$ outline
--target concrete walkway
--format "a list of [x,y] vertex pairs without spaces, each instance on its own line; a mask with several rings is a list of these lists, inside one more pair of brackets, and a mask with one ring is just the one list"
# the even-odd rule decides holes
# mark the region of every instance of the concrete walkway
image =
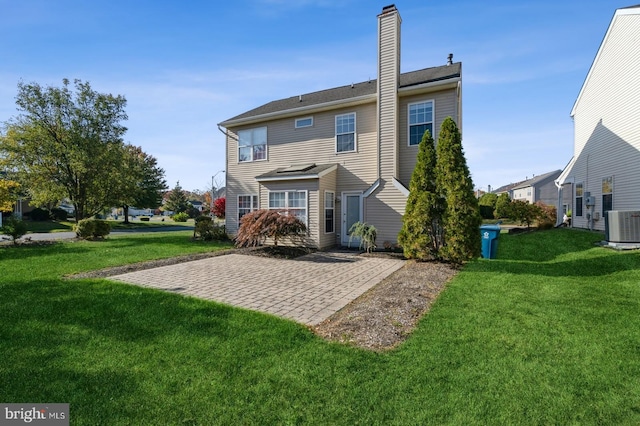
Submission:
[[113,276],[109,279],[225,303],[231,305],[268,313],[309,325],[317,325],[404,265],[404,261],[395,259],[360,256],[356,252],[329,252],[318,252],[291,260],[262,257],[240,254],[232,254]]

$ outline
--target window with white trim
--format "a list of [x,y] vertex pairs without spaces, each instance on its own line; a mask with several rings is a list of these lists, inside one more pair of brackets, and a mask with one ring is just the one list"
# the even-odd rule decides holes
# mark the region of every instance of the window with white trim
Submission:
[[335,229],[335,193],[330,191],[325,191],[324,205],[325,219],[325,233],[333,233]]
[[583,215],[583,183],[576,183],[575,188],[575,212],[573,212],[575,217],[582,217]]
[[262,127],[258,128],[242,130],[238,131],[238,162],[249,162],[262,160],[266,160],[267,150],[267,127]]
[[419,145],[426,130],[429,130],[432,137],[434,137],[433,130],[433,101],[427,101],[425,102],[413,103],[408,105],[409,142],[408,142],[409,146]]
[[258,195],[238,195],[238,222],[246,214],[258,209]]
[[269,209],[286,211],[290,214],[292,214],[302,221],[306,226],[307,222],[307,191],[301,190],[303,191],[275,191],[269,192],[269,204],[268,202]]
[[337,115],[335,118],[336,144],[336,152],[352,152],[356,150],[356,113],[349,113],[347,114]]
[[613,178],[614,177],[610,176],[602,179],[602,215],[604,216],[607,211],[613,210]]
[[295,120],[295,128],[300,128],[309,127],[313,126],[313,117],[307,117],[303,118],[300,118]]

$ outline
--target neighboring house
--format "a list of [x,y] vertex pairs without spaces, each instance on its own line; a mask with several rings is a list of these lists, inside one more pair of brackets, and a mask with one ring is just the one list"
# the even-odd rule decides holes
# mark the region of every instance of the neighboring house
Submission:
[[287,210],[301,218],[308,226],[307,245],[322,248],[349,243],[348,229],[358,220],[377,227],[379,245],[386,241],[394,243],[401,228],[411,175],[415,166],[419,143],[425,130],[429,129],[437,139],[442,121],[450,115],[461,129],[461,63],[453,63],[451,54],[447,65],[400,74],[400,16],[395,5],[384,7],[378,18],[378,79],[274,101],[219,123],[225,128],[227,153],[226,163],[227,179],[226,227],[231,236],[236,234],[241,216],[256,209]]
[[511,196],[512,200],[523,200],[533,204],[539,201],[550,206],[555,206],[557,202],[557,188],[554,181],[559,177],[561,170],[555,170],[555,171],[534,177],[514,186],[511,190]]
[[206,207],[203,202],[196,200],[189,200],[189,202],[192,206],[192,207],[196,209],[200,212],[202,212],[205,208]]
[[513,198],[513,188],[519,185],[525,181],[521,181],[517,182],[504,185],[492,191],[491,192],[499,196],[500,195],[504,193],[505,193],[511,198]]
[[607,210],[640,210],[640,5],[616,10],[571,112],[574,123],[574,152],[573,157],[558,179],[559,193],[556,199],[560,209],[567,194],[571,194],[569,207],[572,211],[572,225],[581,228],[604,230],[603,216]]

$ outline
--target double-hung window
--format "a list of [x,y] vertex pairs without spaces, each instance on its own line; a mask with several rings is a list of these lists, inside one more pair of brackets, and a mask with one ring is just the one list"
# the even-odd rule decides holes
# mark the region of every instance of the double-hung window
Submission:
[[614,177],[610,176],[602,179],[602,215],[604,216],[607,211],[613,210],[613,178]]
[[256,128],[238,131],[238,162],[249,162],[262,160],[266,160],[267,150],[267,127]]
[[336,146],[336,152],[352,152],[356,150],[356,113],[349,113],[347,114],[337,115],[335,118]]
[[575,188],[575,210],[574,215],[577,217],[582,217],[583,215],[583,183],[576,183]]
[[238,221],[246,214],[258,209],[258,195],[238,195]]
[[409,146],[418,145],[421,141],[426,130],[428,129],[432,137],[434,137],[433,130],[433,101],[424,101],[426,102],[413,103],[408,105],[409,139]]
[[335,213],[335,193],[330,191],[325,191],[324,207],[325,215],[325,233],[334,233]]
[[269,193],[269,209],[285,211],[295,216],[307,225],[307,191],[273,191]]

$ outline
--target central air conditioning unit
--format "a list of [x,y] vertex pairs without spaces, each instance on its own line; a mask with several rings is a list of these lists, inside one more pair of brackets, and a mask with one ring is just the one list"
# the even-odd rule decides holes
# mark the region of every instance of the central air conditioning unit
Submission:
[[640,243],[640,211],[607,211],[608,219],[606,225],[605,233],[608,241],[618,243]]

